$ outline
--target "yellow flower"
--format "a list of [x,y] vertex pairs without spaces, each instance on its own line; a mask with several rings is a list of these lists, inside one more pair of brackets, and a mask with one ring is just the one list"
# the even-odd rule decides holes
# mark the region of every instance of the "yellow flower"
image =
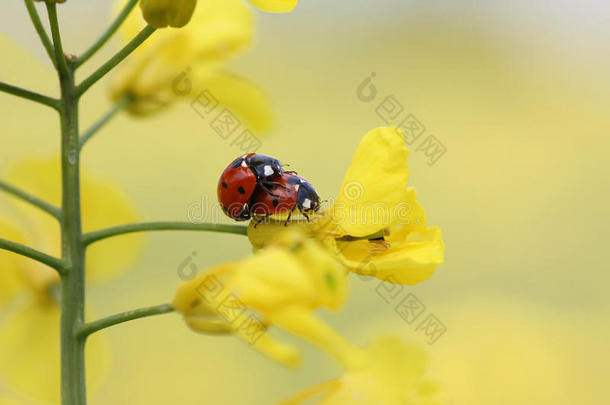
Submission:
[[318,405],[336,405],[351,404],[374,405],[380,404],[387,405],[442,405],[448,403],[447,396],[443,393],[438,385],[424,377],[427,359],[421,347],[408,345],[397,338],[388,337],[375,340],[366,351],[362,363],[354,367],[348,368],[346,373],[340,378],[309,389],[288,400],[282,402],[281,405],[296,405],[321,395]]
[[[207,0],[199,3],[188,26],[178,30],[165,30],[155,33],[119,66],[111,84],[111,98],[117,101],[128,95],[134,98],[128,109],[132,114],[141,115],[156,112],[180,99],[187,99],[196,113],[218,115],[225,108],[242,120],[251,131],[266,131],[271,125],[269,101],[262,91],[247,80],[225,69],[227,61],[245,50],[252,42],[253,27],[252,16],[247,6],[239,0]],[[131,40],[144,26],[144,22],[137,13],[132,13],[121,27],[124,40]]]
[[144,19],[154,28],[163,28],[169,26],[179,28],[185,26],[190,20],[198,0],[141,0],[140,5]]
[[269,12],[280,13],[291,12],[296,6],[299,0],[249,0],[253,5],[260,9]]
[[[288,226],[300,229],[321,240],[350,271],[367,276],[373,276],[392,283],[415,284],[428,279],[443,261],[444,246],[440,229],[436,227],[428,227],[424,210],[417,201],[415,189],[407,187],[408,171],[407,160],[408,152],[401,133],[395,128],[383,128],[373,129],[363,137],[344,178],[338,197],[327,211],[313,217],[311,222],[295,221]],[[249,226],[248,235],[255,250],[265,248],[270,238],[283,230],[283,221],[273,220],[259,224],[255,229],[253,220]]]
[[[59,278],[55,271],[33,260],[0,250],[0,309],[9,311],[0,326],[0,376],[18,392],[33,399],[58,403],[60,382],[59,333],[60,312],[56,302]],[[10,197],[12,212],[10,216],[0,215],[0,236],[33,247],[55,256],[61,256],[59,227],[55,219],[17,199]],[[125,196],[110,183],[92,177],[85,173],[82,180],[83,226],[86,231],[133,221],[137,218],[133,209]],[[61,181],[59,158],[26,159],[11,166],[3,177],[12,184],[56,205],[60,205]],[[87,275],[89,280],[96,281],[108,279],[124,269],[134,260],[142,239],[134,235],[118,241],[110,240],[91,247],[87,253]],[[93,336],[87,350],[90,384],[98,383],[107,368],[107,356],[106,343],[97,336]]]
[[312,314],[314,310],[323,307],[336,310],[343,304],[346,294],[346,282],[343,268],[315,241],[295,233],[287,233],[266,251],[240,261],[227,263],[213,268],[179,287],[174,298],[175,309],[184,315],[186,323],[194,330],[207,333],[235,333],[248,342],[257,350],[285,365],[296,366],[300,360],[299,352],[293,346],[277,341],[267,331],[269,326],[274,325],[312,342],[328,352],[345,365],[357,360],[355,349],[329,327]]

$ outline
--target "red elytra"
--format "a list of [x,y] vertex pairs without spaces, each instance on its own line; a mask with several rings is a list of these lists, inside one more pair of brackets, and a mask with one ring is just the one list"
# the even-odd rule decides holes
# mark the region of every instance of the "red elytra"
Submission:
[[275,184],[270,188],[270,193],[260,189],[256,189],[252,197],[249,208],[250,213],[262,217],[256,222],[255,226],[262,222],[266,217],[274,214],[289,213],[286,221],[286,225],[290,219],[292,214],[297,208],[309,221],[308,213],[317,212],[320,207],[320,200],[318,194],[310,183],[302,177],[288,173],[285,173],[274,179]]
[[250,208],[250,213],[257,215],[269,215],[282,213],[290,211],[294,209],[297,203],[298,191],[289,181],[293,176],[289,174],[285,174],[273,180],[279,185],[272,186],[271,191],[272,195],[264,190],[259,188],[255,192],[252,197],[252,205]]
[[257,186],[257,177],[247,164],[245,159],[255,154],[253,153],[239,157],[234,160],[223,172],[220,177],[217,188],[218,199],[226,215],[237,220],[248,220],[251,216],[250,211],[248,207],[248,203]]

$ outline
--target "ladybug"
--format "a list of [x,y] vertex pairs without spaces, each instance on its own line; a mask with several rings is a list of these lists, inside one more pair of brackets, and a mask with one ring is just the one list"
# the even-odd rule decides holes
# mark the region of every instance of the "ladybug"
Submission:
[[255,191],[252,197],[250,209],[250,213],[261,217],[255,225],[255,227],[270,215],[288,212],[289,213],[285,223],[287,225],[293,213],[297,208],[304,217],[309,221],[308,214],[319,210],[320,206],[320,199],[314,188],[305,178],[291,173],[286,172],[274,180],[277,184],[271,187],[271,193],[267,193],[263,190],[259,189]]
[[270,188],[278,185],[272,179],[280,176],[285,172],[277,159],[264,155],[250,153],[239,157],[229,164],[220,177],[217,188],[218,199],[226,215],[238,221],[246,220],[250,218],[249,202],[258,185],[265,193],[271,193]]

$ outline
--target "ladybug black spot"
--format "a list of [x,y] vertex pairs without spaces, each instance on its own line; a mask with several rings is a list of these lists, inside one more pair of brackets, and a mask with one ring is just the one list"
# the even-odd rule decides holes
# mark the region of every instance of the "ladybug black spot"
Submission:
[[278,206],[279,202],[277,199],[273,199],[272,202],[273,206],[276,207]]
[[228,187],[226,182],[223,181],[222,183],[222,187],[225,189],[227,189],[227,187]]
[[241,194],[245,194],[245,189],[241,186],[238,187],[238,192]]

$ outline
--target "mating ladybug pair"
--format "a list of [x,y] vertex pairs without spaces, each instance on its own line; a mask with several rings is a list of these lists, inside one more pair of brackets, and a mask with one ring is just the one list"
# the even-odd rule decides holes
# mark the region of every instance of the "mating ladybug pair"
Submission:
[[319,196],[311,184],[304,178],[291,171],[285,171],[278,160],[265,155],[250,153],[235,159],[221,174],[218,185],[218,199],[223,210],[226,215],[238,221],[249,220],[253,215],[261,217],[256,224],[257,225],[270,215],[289,212],[286,225],[297,208],[309,221],[308,214],[319,210],[320,206]]

